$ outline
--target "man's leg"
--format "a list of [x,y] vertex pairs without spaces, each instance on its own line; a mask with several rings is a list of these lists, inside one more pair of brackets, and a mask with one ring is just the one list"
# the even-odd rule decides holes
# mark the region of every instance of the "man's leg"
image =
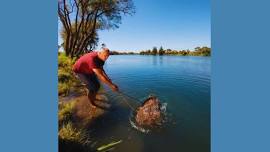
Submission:
[[95,101],[96,96],[97,92],[96,92],[94,87],[93,86],[93,79],[91,75],[84,74],[80,73],[76,73],[77,78],[84,84],[85,84],[85,86],[87,90],[87,96],[90,103],[94,108],[96,106]]
[[97,92],[90,90],[88,90],[88,95],[87,93],[88,99],[89,101],[92,106],[95,107],[97,106],[95,102],[96,98]]
[[100,88],[100,84],[96,76],[94,75],[81,74],[77,74],[80,80],[85,84],[86,84],[86,86],[88,91],[87,92],[87,96],[90,103],[93,107],[94,108],[98,107],[101,108],[108,108],[109,106],[104,103],[103,106],[100,105],[95,102],[100,99],[97,99],[97,94]]

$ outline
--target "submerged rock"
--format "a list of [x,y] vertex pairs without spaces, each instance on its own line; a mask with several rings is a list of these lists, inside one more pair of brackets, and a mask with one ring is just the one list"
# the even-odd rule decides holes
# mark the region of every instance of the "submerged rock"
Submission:
[[142,106],[138,108],[137,113],[135,118],[137,123],[140,125],[147,126],[157,125],[161,123],[162,117],[161,109],[161,105],[159,101],[156,97],[148,97],[150,98],[146,99]]

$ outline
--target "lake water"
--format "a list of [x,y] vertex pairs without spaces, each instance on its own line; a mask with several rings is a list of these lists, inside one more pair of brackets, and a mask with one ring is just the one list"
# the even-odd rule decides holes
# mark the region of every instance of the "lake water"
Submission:
[[210,101],[211,57],[205,57],[166,56],[153,56],[131,55],[113,55],[108,59],[104,67],[108,74],[124,93],[137,98],[142,101],[150,94],[156,95],[162,103],[167,103],[167,113],[168,121],[164,128],[147,133],[140,132],[132,127],[129,121],[131,110],[123,100],[127,100],[132,105],[136,105],[134,100],[125,98],[108,90],[107,95],[110,100],[113,104],[115,108],[108,112],[107,116],[100,118],[99,123],[96,128],[90,129],[90,136],[94,137],[97,141],[96,146],[116,141],[122,140],[122,142],[116,146],[110,151],[121,152],[163,152],[167,151],[174,152],[210,152]]

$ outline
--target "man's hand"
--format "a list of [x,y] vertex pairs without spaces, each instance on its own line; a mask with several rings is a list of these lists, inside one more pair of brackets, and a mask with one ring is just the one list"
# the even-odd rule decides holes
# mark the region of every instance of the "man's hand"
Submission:
[[112,90],[118,92],[119,90],[117,85],[113,84],[109,78],[104,72],[102,69],[98,68],[94,69],[93,70],[100,80],[102,81],[109,86],[110,86]]
[[110,86],[113,91],[118,92],[119,90],[118,86],[114,84],[113,84]]

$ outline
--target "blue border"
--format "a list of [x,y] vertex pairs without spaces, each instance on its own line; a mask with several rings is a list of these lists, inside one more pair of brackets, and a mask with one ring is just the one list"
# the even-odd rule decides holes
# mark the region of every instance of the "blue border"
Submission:
[[0,34],[0,44],[1,55],[0,64],[1,68],[0,81],[0,99],[1,103],[0,118],[1,123],[0,136],[0,151],[5,152],[54,152],[58,151],[57,134],[57,44],[57,1],[53,0],[39,1],[31,0],[25,1],[1,1],[0,17],[1,21]]
[[264,0],[236,0],[212,0],[212,48],[213,52],[212,61],[212,114],[212,123],[211,127],[212,137],[211,147],[213,152],[269,152],[270,148],[269,144],[270,140],[270,75],[270,51],[269,47],[270,41],[270,22],[269,18],[270,10],[270,1]]

